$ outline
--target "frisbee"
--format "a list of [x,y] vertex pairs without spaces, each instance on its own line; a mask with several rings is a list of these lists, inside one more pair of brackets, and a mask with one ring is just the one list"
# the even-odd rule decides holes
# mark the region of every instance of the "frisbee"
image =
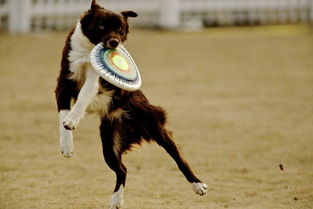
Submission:
[[130,91],[135,91],[139,89],[141,85],[141,77],[138,69],[134,61],[124,46],[120,45],[115,49],[106,48],[102,43],[98,43],[91,51],[90,58],[91,64],[95,71],[104,79],[110,83],[122,89]]

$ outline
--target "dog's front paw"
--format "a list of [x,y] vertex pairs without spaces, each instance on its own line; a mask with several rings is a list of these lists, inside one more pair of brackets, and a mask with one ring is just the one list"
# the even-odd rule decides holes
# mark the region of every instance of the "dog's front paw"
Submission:
[[60,151],[65,158],[71,158],[73,154],[74,150],[73,142],[72,140],[68,140],[62,141],[61,139],[60,147]]
[[66,117],[62,122],[65,129],[69,130],[73,130],[77,127],[79,120],[74,118],[75,117],[71,117],[71,115],[70,115]]
[[71,158],[73,155],[74,148],[73,147],[69,147],[61,146],[60,149],[60,151],[65,158]]
[[73,138],[72,131],[66,130],[61,124],[60,129],[60,147],[59,149],[63,156],[67,158],[68,158],[72,157],[74,149],[73,142]]
[[201,196],[206,194],[207,192],[207,185],[203,183],[199,182],[195,182],[191,183],[193,189],[195,193]]

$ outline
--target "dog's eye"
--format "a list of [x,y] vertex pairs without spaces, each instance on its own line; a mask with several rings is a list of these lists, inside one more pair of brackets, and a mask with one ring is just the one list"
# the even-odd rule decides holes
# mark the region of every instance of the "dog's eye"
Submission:
[[101,24],[99,27],[100,30],[103,30],[104,28],[103,24],[102,26]]

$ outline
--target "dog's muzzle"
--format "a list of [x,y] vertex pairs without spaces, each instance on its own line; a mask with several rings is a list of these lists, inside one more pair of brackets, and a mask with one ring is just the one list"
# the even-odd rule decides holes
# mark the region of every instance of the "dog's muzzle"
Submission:
[[109,39],[106,43],[106,47],[113,49],[117,48],[119,44],[119,40],[115,38],[113,38]]

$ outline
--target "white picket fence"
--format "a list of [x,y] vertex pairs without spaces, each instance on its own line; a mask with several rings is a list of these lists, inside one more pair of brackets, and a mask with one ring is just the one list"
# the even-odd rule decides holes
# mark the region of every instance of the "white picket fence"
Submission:
[[[114,11],[133,10],[139,13],[140,17],[132,20],[132,24],[143,27],[158,27],[167,28],[190,27],[229,25],[244,25],[267,24],[282,24],[304,22],[313,22],[313,0],[98,0],[99,3],[105,7]],[[83,12],[89,8],[91,0],[0,0],[0,30],[8,30],[13,33],[19,33],[42,30],[61,30],[66,29],[72,26]]]

